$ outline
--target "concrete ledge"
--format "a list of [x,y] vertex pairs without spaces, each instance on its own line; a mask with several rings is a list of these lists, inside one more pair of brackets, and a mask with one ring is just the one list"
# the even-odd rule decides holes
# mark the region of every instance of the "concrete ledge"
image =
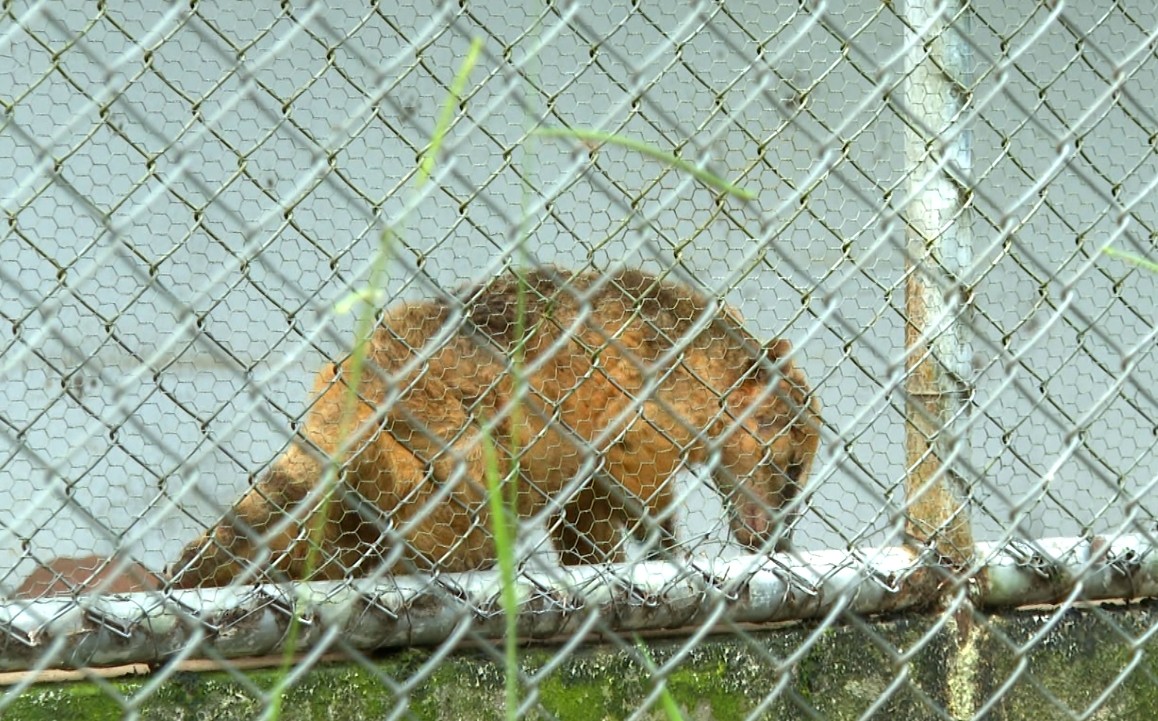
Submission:
[[[709,636],[688,652],[668,677],[667,687],[687,719],[742,719],[757,710],[759,719],[809,718],[854,719],[874,707],[879,717],[903,719],[969,718],[987,706],[987,719],[1068,719],[1098,710],[1092,718],[1150,721],[1158,708],[1158,642],[1145,635],[1158,626],[1158,603],[1147,602],[1129,605],[1104,605],[1065,610],[1049,608],[966,615],[959,623],[931,613],[884,619],[854,619],[826,628],[809,623]],[[396,716],[421,719],[502,719],[505,677],[497,654],[465,649],[454,652],[408,690],[409,680],[425,673],[431,650],[413,649],[378,656],[370,669],[345,661],[325,661],[306,671],[284,697],[281,719],[381,719]],[[178,671],[154,688],[151,676],[34,684],[6,702],[3,718],[15,721],[72,718],[121,718],[130,705],[145,719],[251,719],[265,708],[261,690],[272,688],[282,674],[275,667],[229,672]],[[520,664],[525,677],[535,678],[537,693],[525,718],[618,719],[632,715],[655,688],[634,644],[591,643],[545,671],[559,649],[543,645],[524,648]],[[680,638],[647,639],[647,653],[658,666],[684,652]],[[643,718],[667,718],[658,699]]]

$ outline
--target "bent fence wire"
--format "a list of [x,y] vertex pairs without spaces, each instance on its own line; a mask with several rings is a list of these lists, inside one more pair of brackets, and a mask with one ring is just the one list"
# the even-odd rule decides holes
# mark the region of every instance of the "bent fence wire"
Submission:
[[[43,2],[6,4],[0,19],[0,144],[6,164],[0,273],[0,670],[33,670],[0,701],[6,707],[47,669],[148,662],[162,679],[190,658],[233,659],[289,650],[348,654],[414,644],[449,650],[466,641],[500,647],[512,611],[520,638],[631,638],[635,631],[677,628],[693,646],[708,627],[744,642],[754,623],[809,618],[826,627],[859,615],[914,608],[975,609],[1158,595],[1153,491],[1158,478],[1156,294],[1158,12],[1116,3],[690,3],[671,7],[448,3],[435,7],[348,3],[219,7],[200,3],[65,7]],[[146,700],[117,697],[129,712]]]

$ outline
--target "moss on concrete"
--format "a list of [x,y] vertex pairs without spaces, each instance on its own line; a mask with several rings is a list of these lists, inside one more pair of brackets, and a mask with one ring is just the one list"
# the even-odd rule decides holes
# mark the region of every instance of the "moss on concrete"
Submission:
[[[1137,643],[1153,631],[1158,619],[1153,603],[1128,609],[1101,607],[1064,612],[1042,610],[1012,614],[997,631],[985,670],[989,677],[984,685],[994,688],[993,719],[1070,719],[1082,716],[1097,704],[1093,719],[1152,719],[1158,706],[1158,642]],[[1008,691],[997,696],[997,689],[1012,680]],[[1045,626],[1052,626],[1049,632],[1037,638]]]
[[90,683],[69,683],[34,687],[20,696],[12,708],[4,712],[4,718],[17,718],[32,721],[57,721],[61,719],[90,719],[94,721],[111,721],[123,718],[124,710],[115,697],[97,685]]
[[[1158,642],[1145,635],[1158,624],[1154,604],[1064,611],[1041,611],[975,616],[960,627],[931,615],[860,621],[821,629],[807,624],[706,638],[689,651],[683,639],[649,639],[645,650],[655,666],[671,665],[665,685],[687,720],[827,718],[854,720],[873,708],[876,718],[970,717],[987,702],[990,719],[1067,719],[1097,707],[1092,719],[1150,720],[1158,703]],[[465,720],[503,718],[504,677],[497,655],[462,649],[440,659],[429,649],[380,654],[369,668],[351,663],[320,664],[306,671],[283,697],[282,720],[399,718]],[[120,719],[131,706],[146,720],[250,719],[259,714],[281,676],[276,668],[240,673],[174,673],[157,686],[149,677],[37,685],[15,698],[3,713],[5,720]],[[634,713],[654,689],[654,681],[640,655],[629,646],[591,643],[556,666],[549,665],[557,649],[547,646],[526,647],[520,656],[522,677],[535,691],[526,719],[622,719]],[[657,698],[643,718],[667,719]]]

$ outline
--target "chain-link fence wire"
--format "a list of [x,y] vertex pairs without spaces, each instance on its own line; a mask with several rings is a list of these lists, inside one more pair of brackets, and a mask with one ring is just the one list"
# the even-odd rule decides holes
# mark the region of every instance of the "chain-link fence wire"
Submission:
[[[1116,4],[942,7],[920,23],[899,4],[864,2],[843,7],[758,3],[593,8],[584,5],[286,6],[209,7],[198,4],[73,9],[42,3],[5,7],[0,34],[3,92],[0,146],[13,172],[4,189],[0,313],[3,317],[0,425],[0,588],[11,601],[75,596],[91,584],[108,591],[166,588],[168,567],[300,442],[315,403],[314,374],[350,356],[361,297],[394,309],[405,301],[470,311],[468,289],[512,267],[575,269],[604,284],[618,267],[638,267],[734,319],[735,342],[786,338],[820,408],[821,445],[804,493],[793,501],[792,540],[801,556],[831,548],[857,559],[880,547],[919,547],[908,532],[906,436],[918,425],[907,374],[917,353],[906,351],[911,282],[923,278],[950,309],[951,330],[967,340],[953,458],[938,474],[966,489],[973,537],[997,547],[1049,537],[1154,536],[1150,491],[1158,474],[1154,304],[1158,275],[1105,250],[1153,258],[1156,118],[1148,99],[1158,85],[1154,9]],[[657,555],[695,566],[748,557],[729,524],[729,501],[711,472],[722,467],[719,443],[698,464],[681,441],[670,506],[631,514],[631,497],[615,506],[641,529],[627,561],[655,556],[667,522],[678,542]],[[560,581],[558,519],[542,509],[521,519],[516,548],[522,571]],[[949,179],[956,193],[945,216],[971,230],[969,249],[944,257],[940,229],[913,242],[918,202],[935,178]],[[960,106],[934,127],[914,108],[913,57],[926,50]],[[398,553],[406,526],[364,493],[350,501],[393,551],[362,545],[365,555]],[[747,203],[621,141],[676,154],[758,195]],[[578,443],[584,465],[566,493],[599,479],[606,449]],[[551,303],[598,315],[595,303],[560,278]],[[683,432],[742,417],[720,410],[741,379],[730,377],[712,413],[683,425]],[[486,631],[455,618],[443,647]],[[617,640],[615,621],[591,613],[581,626]],[[367,376],[430,385],[370,361]],[[722,602],[702,620],[741,631]],[[331,635],[320,646],[363,658],[355,646]],[[176,656],[219,655],[210,644],[188,643]],[[483,488],[459,468],[442,485]],[[782,378],[789,367],[771,356],[761,371]],[[592,134],[551,138],[541,128],[590,130]],[[657,365],[642,369],[643,383],[666,378]],[[625,342],[610,331],[595,356]],[[454,111],[444,135],[436,122],[445,106]],[[546,397],[527,413],[552,418]],[[438,145],[429,183],[421,162]],[[938,48],[952,41],[953,66]]]

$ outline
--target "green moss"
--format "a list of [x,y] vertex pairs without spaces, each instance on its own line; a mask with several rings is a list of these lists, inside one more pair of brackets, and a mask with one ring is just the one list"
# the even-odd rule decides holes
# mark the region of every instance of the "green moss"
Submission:
[[[1158,642],[1146,634],[1158,624],[1158,607],[1147,605],[1113,609],[1071,610],[1055,621],[1050,612],[976,616],[974,626],[959,633],[951,624],[936,629],[937,616],[916,616],[834,626],[818,634],[807,625],[708,637],[687,653],[683,639],[648,640],[645,651],[657,667],[681,659],[667,674],[666,688],[688,720],[856,718],[881,701],[874,717],[920,719],[969,714],[966,708],[996,699],[986,719],[1068,719],[1091,710],[1091,719],[1151,720],[1158,697]],[[287,690],[282,707],[284,721],[337,718],[343,721],[389,718],[467,720],[504,718],[504,669],[500,654],[461,650],[448,654],[418,649],[379,655],[368,669],[354,663],[319,664]],[[126,709],[136,708],[141,718],[183,721],[249,719],[258,716],[280,676],[277,668],[239,673],[177,673],[153,687],[148,679],[128,678],[109,683],[40,684],[27,689],[3,711],[4,720],[121,719]],[[519,657],[521,677],[534,683],[526,719],[621,719],[633,714],[655,686],[638,654],[616,645],[592,645],[581,647],[556,667],[549,665],[558,651],[552,647],[522,647]],[[667,719],[657,701],[641,718]],[[1092,706],[1107,689],[1113,689],[1095,713]],[[784,663],[807,646],[794,665]]]
[[18,719],[30,721],[57,721],[61,719],[90,719],[94,721],[112,721],[122,719],[125,711],[115,698],[107,694],[105,690],[92,683],[60,683],[41,689],[35,689],[21,696],[2,716],[6,719]]
[[1132,642],[1148,632],[1155,621],[1154,614],[1117,613],[1102,607],[1066,612],[1052,632],[1026,648],[1024,669],[1018,673],[1018,647],[1024,647],[1034,636],[1034,631],[1052,620],[1052,611],[1023,612],[1001,624],[1004,638],[1000,642],[1006,653],[990,653],[989,684],[995,691],[1013,675],[1019,673],[1018,682],[995,703],[995,717],[1005,719],[1070,719],[1090,712],[1106,690],[1114,688],[1093,717],[1117,719],[1149,719],[1158,707],[1158,660],[1153,653],[1144,653],[1131,670],[1136,652]]
[[[539,694],[542,707],[562,721],[579,721],[583,719],[619,719],[630,715],[634,708],[627,699],[638,696],[642,685],[641,668],[624,675],[621,660],[585,655],[579,658],[564,671],[551,675],[540,685]],[[610,678],[616,678],[616,683],[609,683]]]
[[433,721],[440,719],[501,719],[505,689],[504,669],[501,663],[471,651],[444,659],[423,684],[414,690],[409,699],[409,706],[414,718]]
[[710,709],[712,718],[721,719],[743,719],[756,705],[749,699],[738,693],[730,682],[727,666],[720,664],[713,667],[705,666],[680,667],[668,678],[667,687],[687,716],[694,715],[697,710]]
[[[275,686],[281,674],[276,668],[245,672],[244,676],[251,686],[226,673],[177,673],[142,702],[143,717],[160,719],[181,718],[194,719],[250,719],[258,716],[265,705],[264,694]],[[281,719],[292,721],[296,719],[383,717],[395,706],[390,697],[384,695],[381,681],[367,669],[346,665],[323,664],[316,667],[285,693]]]

